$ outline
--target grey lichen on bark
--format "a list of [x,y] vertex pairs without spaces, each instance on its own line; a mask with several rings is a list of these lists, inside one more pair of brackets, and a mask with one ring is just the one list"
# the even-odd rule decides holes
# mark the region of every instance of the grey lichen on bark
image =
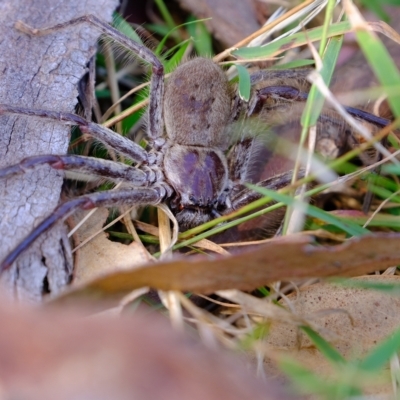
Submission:
[[[77,101],[77,84],[87,69],[87,63],[95,53],[99,34],[93,27],[87,26],[70,27],[46,36],[31,37],[14,29],[15,21],[20,20],[36,28],[47,27],[86,14],[93,14],[105,21],[111,21],[113,11],[117,5],[118,0],[15,0],[0,3],[0,68],[1,74],[0,103],[36,108],[68,112],[74,112]],[[59,204],[63,174],[44,166],[4,181],[0,181],[0,261],[34,228]],[[70,281],[72,270],[72,259],[64,224],[58,224],[55,228],[38,239],[0,278],[1,286],[21,300],[40,301],[44,292],[57,293]],[[70,128],[59,124],[27,117],[0,115],[0,168],[18,162],[28,156],[44,154],[66,154],[69,142]]]

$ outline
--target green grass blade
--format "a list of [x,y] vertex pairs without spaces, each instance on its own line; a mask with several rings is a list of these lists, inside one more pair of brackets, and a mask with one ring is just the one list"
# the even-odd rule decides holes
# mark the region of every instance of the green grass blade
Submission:
[[239,83],[238,87],[239,93],[240,98],[245,101],[247,102],[248,101],[250,97],[251,85],[250,75],[248,71],[248,69],[241,65],[237,64],[235,64],[235,66],[238,72]]
[[389,19],[389,15],[384,11],[382,5],[386,4],[399,5],[399,1],[397,0],[379,0],[381,1],[373,0],[360,0],[360,1],[365,7],[369,9],[373,12],[381,19],[388,23]]
[[[303,32],[275,41],[264,46],[240,48],[232,52],[233,55],[244,59],[248,59],[266,57],[273,57],[289,49],[301,46],[306,44],[310,41],[312,42],[321,40],[323,30],[323,26],[308,30],[306,33]],[[345,34],[351,30],[351,26],[348,20],[330,25],[327,31],[327,37],[331,37]]]
[[[384,86],[396,86],[400,85],[400,75],[396,65],[387,50],[377,36],[373,35],[369,32],[358,32],[357,37],[360,45],[367,59],[369,64],[374,71],[380,82]],[[388,95],[388,101],[396,117],[400,117],[400,93],[394,94],[393,93]]]
[[[363,21],[357,9],[350,3],[345,3],[349,19],[355,27],[356,37],[359,45],[367,60],[369,65],[372,69],[380,82],[383,86],[396,86],[400,85],[400,74],[396,65],[382,42],[375,33],[370,31]],[[392,110],[396,117],[400,117],[400,93],[392,93],[388,95],[388,101]]]
[[349,221],[345,221],[330,214],[314,206],[307,204],[289,196],[264,188],[259,187],[254,185],[248,185],[251,189],[264,195],[269,197],[278,202],[284,203],[288,206],[295,207],[301,207],[307,215],[312,217],[317,218],[335,226],[348,234],[352,236],[359,236],[370,233],[367,229],[360,227],[360,226]]
[[172,30],[174,29],[176,25],[168,9],[163,0],[155,0],[155,2],[160,12],[163,19],[170,30]]
[[386,164],[381,167],[381,170],[383,174],[389,174],[400,175],[400,165],[390,164]]
[[[175,34],[177,30],[183,27],[188,26],[195,25],[209,19],[203,19],[201,20],[197,20],[189,21],[180,25],[175,26],[174,28],[170,30],[165,32],[163,28],[162,33],[163,37],[154,52],[159,55],[162,51],[163,50],[166,43],[166,42],[170,36]],[[182,41],[181,39],[175,47],[179,47],[181,45]],[[155,32],[159,33],[161,32],[157,32],[157,29],[153,29]],[[172,50],[171,48],[169,52]],[[186,41],[183,42],[186,43]]]
[[[326,377],[319,376],[298,363],[288,358],[280,360],[279,365],[281,369],[303,393],[318,395],[318,398],[329,399],[347,398],[351,396],[358,396],[362,394],[359,388],[350,383],[344,382],[329,381]],[[341,397],[337,396],[340,392]]]
[[[174,52],[173,56],[164,63],[165,70],[166,74],[171,72],[180,64],[185,53],[191,41],[192,40],[188,40],[186,41],[181,43],[174,48]],[[175,49],[178,48],[177,50]]]
[[205,57],[209,57],[213,54],[212,37],[210,33],[205,25],[202,21],[195,19],[195,17],[191,16],[188,19],[189,25],[188,23],[187,29],[188,33],[193,39],[194,46],[196,51],[199,56]]
[[136,42],[140,44],[143,44],[139,36],[129,23],[125,21],[125,20],[121,15],[116,12],[115,12],[113,16],[113,24],[112,24],[117,30]]
[[372,290],[378,291],[384,294],[400,296],[400,284],[396,283],[371,281],[367,281],[355,279],[337,278],[329,278],[329,282],[345,287],[361,289]]
[[283,64],[273,66],[269,69],[274,70],[285,70],[294,68],[298,68],[308,66],[312,66],[316,63],[315,62],[314,60],[294,60],[294,61]]
[[[338,36],[331,39],[323,55],[323,66],[320,73],[327,86],[329,86],[343,42],[343,36]],[[323,95],[318,90],[316,86],[312,85],[301,120],[301,125],[307,127],[316,125],[318,119],[323,107],[324,101]]]
[[306,326],[302,326],[301,328],[307,335],[322,354],[330,361],[334,364],[344,364],[347,362],[338,351],[333,347],[324,339],[316,332],[312,329]]
[[[368,227],[372,227],[389,228],[395,230],[400,230],[400,217],[388,214],[376,214],[372,220],[368,222],[368,226]],[[340,212],[333,211],[332,214],[339,218],[344,218],[349,221],[360,226],[362,226],[367,223],[369,216],[362,215],[360,211],[355,216],[350,214],[344,215],[340,215]]]
[[393,355],[400,350],[400,329],[398,329],[388,338],[377,345],[358,365],[359,368],[365,371],[377,371],[383,368],[390,360]]

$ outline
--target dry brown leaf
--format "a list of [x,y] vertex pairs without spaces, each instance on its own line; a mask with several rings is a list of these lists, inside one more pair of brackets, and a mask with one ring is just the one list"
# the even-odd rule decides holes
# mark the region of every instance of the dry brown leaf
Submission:
[[[292,308],[298,317],[313,321],[314,328],[327,340],[347,359],[360,358],[400,326],[400,298],[384,294],[380,291],[352,288],[326,283],[320,283],[310,286],[288,296]],[[279,370],[274,362],[282,356],[288,355],[316,373],[328,376],[333,371],[332,364],[317,350],[308,337],[293,325],[275,320],[271,325],[271,329],[264,348],[270,372]],[[400,276],[394,276],[372,275],[354,278],[356,281],[381,282],[396,284],[400,284]],[[274,359],[268,358],[268,354],[273,354]]]
[[215,253],[225,255],[229,255],[230,253],[222,247],[219,245],[211,241],[206,239],[202,239],[194,244],[194,247],[215,252]]
[[210,31],[224,46],[229,47],[240,41],[244,37],[251,34],[260,28],[260,22],[258,19],[260,9],[257,9],[256,4],[260,8],[264,7],[261,3],[250,0],[233,1],[229,0],[178,0],[181,6],[195,15],[198,19],[208,18],[212,18],[205,22]]
[[174,260],[113,273],[71,290],[59,297],[57,301],[75,301],[82,297],[105,298],[109,296],[121,296],[135,289],[148,286],[160,290],[177,290],[201,293],[210,293],[217,290],[234,289],[250,290],[270,282],[300,278],[336,276],[356,276],[400,264],[400,234],[392,233],[378,233],[354,238],[343,244],[329,247],[312,245],[310,238],[301,236],[278,238],[254,250],[227,257],[220,256],[206,257],[178,257]]
[[[151,259],[141,244],[134,242],[128,245],[110,241],[105,233],[101,232],[76,252],[76,258],[74,278],[73,284],[83,284],[100,276],[122,270],[131,270],[137,265],[141,265],[147,262],[151,261]],[[78,231],[78,241],[82,242],[101,230],[109,213],[107,209],[98,209],[84,224],[82,228]],[[82,219],[82,213],[77,215],[76,220]]]
[[398,44],[400,44],[400,37],[399,33],[397,33],[395,29],[394,29],[383,21],[377,21],[375,22],[369,22],[369,26],[371,27],[373,31],[381,33],[390,39]]
[[207,350],[196,341],[173,331],[166,321],[153,315],[144,316],[138,313],[128,319],[104,317],[86,319],[80,314],[58,309],[46,311],[28,308],[17,308],[0,301],[0,319],[2,323],[0,334],[0,398],[5,399],[99,399],[154,399],[177,400],[181,399],[202,400],[226,399],[239,400],[248,398],[269,400],[290,398],[275,383],[258,381],[251,375],[241,359],[221,352]]

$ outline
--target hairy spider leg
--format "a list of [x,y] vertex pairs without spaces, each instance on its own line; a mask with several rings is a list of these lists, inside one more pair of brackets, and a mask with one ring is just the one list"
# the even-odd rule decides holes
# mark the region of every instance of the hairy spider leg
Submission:
[[111,147],[115,150],[133,160],[132,161],[149,163],[148,154],[143,148],[134,142],[122,136],[107,128],[92,122],[90,122],[75,114],[44,110],[25,108],[3,104],[0,104],[0,115],[6,113],[31,116],[37,117],[49,120],[54,120],[66,125],[79,126],[82,132],[89,134],[98,140]]
[[162,188],[132,188],[134,189],[98,192],[79,197],[61,204],[55,209],[53,213],[39,224],[0,264],[0,273],[9,268],[21,253],[25,251],[37,238],[57,223],[57,222],[66,218],[78,209],[89,210],[98,207],[114,207],[127,205],[131,206],[150,205],[156,205],[162,200],[164,193]]
[[80,24],[87,23],[93,26],[105,35],[111,38],[136,54],[142,59],[152,65],[152,71],[150,91],[150,102],[148,110],[149,118],[147,128],[148,137],[157,145],[157,140],[162,137],[164,128],[162,100],[164,95],[164,67],[156,55],[151,52],[151,50],[125,36],[113,27],[102,21],[93,15],[89,14],[53,26],[39,29],[33,28],[19,20],[16,24],[16,28],[29,35],[35,36],[48,35],[55,31]]
[[[157,139],[161,138],[164,129],[162,100],[164,92],[164,70],[160,61],[149,49],[129,39],[107,24],[92,15],[86,15],[64,23],[42,29],[36,29],[29,26],[20,21],[16,23],[16,28],[30,35],[46,35],[58,30],[78,24],[89,23],[136,54],[145,61],[152,65],[151,89],[148,126],[148,137],[157,148]],[[165,185],[160,185],[154,188],[135,188],[131,190],[108,191],[86,195],[62,204],[47,218],[27,236],[25,240],[12,251],[0,265],[0,272],[9,267],[22,252],[37,238],[59,220],[65,218],[77,209],[88,209],[101,206],[106,207],[124,205],[128,203],[136,205],[151,205],[159,203],[167,193],[168,189]],[[77,115],[52,111],[36,110],[14,106],[0,105],[0,113],[9,113],[34,116],[57,121],[69,125],[78,125],[83,132],[87,133],[137,162],[147,164],[154,164],[156,160],[145,151],[142,147],[104,127],[88,121]],[[111,179],[116,175],[124,179],[129,178],[131,184],[143,184],[146,173],[142,171],[129,168],[121,164],[116,166],[112,172],[109,168],[110,164],[91,160],[82,157],[62,156],[55,158],[44,156],[39,156],[23,160],[19,165],[8,167],[0,173],[4,176],[9,176],[23,171],[25,167],[32,168],[37,165],[47,164],[56,169],[65,169],[84,166],[87,170],[104,174],[105,171]]]
[[[264,197],[264,195],[249,188],[242,185],[237,185],[242,189],[236,193],[231,199],[232,204],[231,209],[227,209],[223,214],[227,214],[236,210],[252,202]],[[288,171],[276,176],[274,176],[256,183],[256,186],[263,188],[267,188],[276,191],[281,189],[291,184],[292,176],[294,171]],[[304,175],[304,171],[302,169],[299,174],[300,179]]]
[[[284,99],[295,101],[306,101],[308,98],[308,93],[300,91],[299,89],[291,86],[285,86],[282,85],[278,86],[268,86],[258,90],[255,96],[254,101],[254,108],[259,108],[261,104],[265,103],[268,98],[278,97]],[[391,123],[391,121],[385,118],[380,117],[365,111],[353,107],[344,106],[344,108],[349,114],[353,116],[364,120],[370,123],[383,128]]]
[[56,170],[77,170],[81,173],[88,173],[106,178],[116,182],[124,181],[135,186],[143,186],[150,181],[148,174],[141,170],[119,162],[78,155],[42,155],[27,157],[17,164],[0,169],[0,179],[4,179],[20,173],[25,173],[26,171],[45,164]]

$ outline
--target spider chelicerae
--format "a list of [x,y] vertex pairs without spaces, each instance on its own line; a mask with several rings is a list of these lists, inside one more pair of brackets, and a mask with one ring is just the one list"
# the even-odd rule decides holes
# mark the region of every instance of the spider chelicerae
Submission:
[[[155,205],[162,202],[168,205],[178,221],[181,231],[208,221],[219,215],[225,215],[259,198],[261,194],[246,187],[245,183],[251,181],[251,170],[260,148],[260,137],[249,130],[233,134],[232,126],[242,126],[238,121],[255,116],[260,120],[270,120],[272,113],[278,119],[288,113],[288,104],[304,102],[307,97],[306,70],[294,71],[259,71],[252,75],[253,91],[249,103],[244,103],[232,88],[221,68],[210,59],[195,58],[179,66],[169,77],[164,92],[164,69],[158,58],[147,48],[129,39],[107,24],[93,16],[87,15],[53,27],[37,30],[19,22],[19,29],[31,35],[43,35],[68,26],[84,23],[93,24],[104,34],[122,44],[152,66],[152,70],[147,128],[148,150],[102,126],[73,114],[23,108],[1,104],[0,113],[11,113],[56,120],[69,125],[77,125],[80,129],[134,162],[135,166],[113,161],[75,155],[44,155],[28,158],[15,165],[0,170],[0,178],[5,178],[45,164],[59,170],[73,170],[101,176],[115,182],[123,182],[119,190],[91,193],[62,203],[19,244],[1,263],[0,271],[7,269],[28,246],[46,230],[78,209],[90,209],[96,207]],[[320,151],[335,156],[354,143],[351,128],[339,118],[334,118],[330,112],[329,116],[322,114],[317,127]],[[291,171],[259,182],[258,186],[276,189],[285,186],[291,181]],[[348,112],[368,122],[377,129],[388,124],[387,120],[356,109],[347,108]],[[325,129],[327,121],[331,129]],[[332,137],[332,127],[335,133]]]

